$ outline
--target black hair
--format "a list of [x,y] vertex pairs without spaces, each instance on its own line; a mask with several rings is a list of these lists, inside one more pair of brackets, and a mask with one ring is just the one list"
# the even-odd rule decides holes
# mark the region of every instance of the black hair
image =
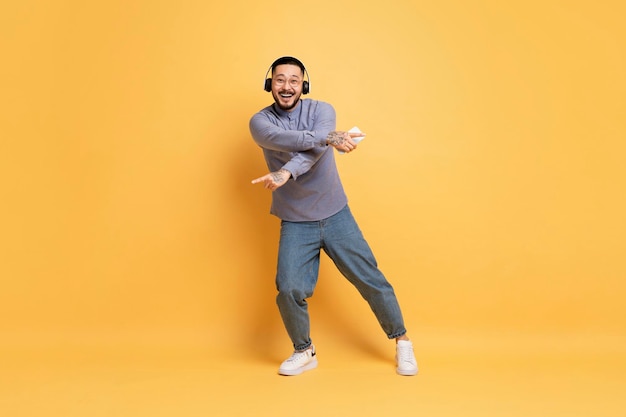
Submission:
[[276,61],[275,60],[271,66],[271,70],[272,74],[274,74],[275,68],[280,65],[283,65],[287,64],[294,65],[298,66],[302,71],[303,75],[304,74],[306,70],[304,65],[301,61],[294,57],[289,56],[286,56],[279,58]]

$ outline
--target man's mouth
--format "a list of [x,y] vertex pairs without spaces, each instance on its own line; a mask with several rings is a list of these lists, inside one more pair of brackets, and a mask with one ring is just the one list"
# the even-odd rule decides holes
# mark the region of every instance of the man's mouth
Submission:
[[279,95],[283,98],[290,98],[295,94],[291,93],[280,93]]

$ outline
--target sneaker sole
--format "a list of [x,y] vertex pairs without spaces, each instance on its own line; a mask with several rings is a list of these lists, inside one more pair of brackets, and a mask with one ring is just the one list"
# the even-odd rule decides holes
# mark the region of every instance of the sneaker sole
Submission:
[[313,358],[313,360],[305,365],[305,366],[295,369],[291,370],[279,369],[278,373],[281,375],[288,376],[294,376],[302,374],[305,371],[311,370],[316,368],[318,364],[317,358]]
[[418,370],[403,370],[397,369],[397,374],[404,376],[413,376],[418,374]]

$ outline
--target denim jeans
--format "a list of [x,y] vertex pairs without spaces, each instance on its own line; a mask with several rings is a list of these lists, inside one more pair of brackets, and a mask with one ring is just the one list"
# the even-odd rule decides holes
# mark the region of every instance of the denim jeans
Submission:
[[281,226],[276,283],[278,291],[277,304],[287,332],[296,350],[303,350],[311,346],[310,327],[307,299],[312,296],[318,279],[321,249],[330,257],[338,269],[357,289],[369,305],[389,340],[406,334],[402,314],[394,290],[378,267],[374,256],[351,213],[348,205],[336,214],[326,219],[318,221],[294,222],[282,221]]

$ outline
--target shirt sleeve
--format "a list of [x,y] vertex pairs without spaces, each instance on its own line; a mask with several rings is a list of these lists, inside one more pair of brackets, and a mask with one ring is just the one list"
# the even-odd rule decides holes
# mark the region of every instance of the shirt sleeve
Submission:
[[327,147],[326,138],[330,132],[335,129],[336,121],[336,117],[334,109],[330,104],[320,102],[318,105],[308,109],[308,113],[302,116],[311,121],[309,130],[289,130],[281,127],[269,112],[259,112],[252,117],[249,124],[251,134],[255,142],[260,146],[265,149],[283,152],[295,152],[306,151],[318,147]]
[[318,132],[310,130],[299,131],[293,130],[287,130],[273,123],[268,116],[258,112],[250,121],[250,131],[255,142],[260,146],[265,149],[282,152],[296,152],[309,150],[318,147],[326,147],[326,137],[328,132],[322,137],[322,132]]
[[299,176],[308,172],[311,168],[328,149],[326,148],[317,148],[308,151],[300,152],[296,153],[292,159],[285,164],[282,168],[288,171],[292,174],[293,179],[296,180]]

